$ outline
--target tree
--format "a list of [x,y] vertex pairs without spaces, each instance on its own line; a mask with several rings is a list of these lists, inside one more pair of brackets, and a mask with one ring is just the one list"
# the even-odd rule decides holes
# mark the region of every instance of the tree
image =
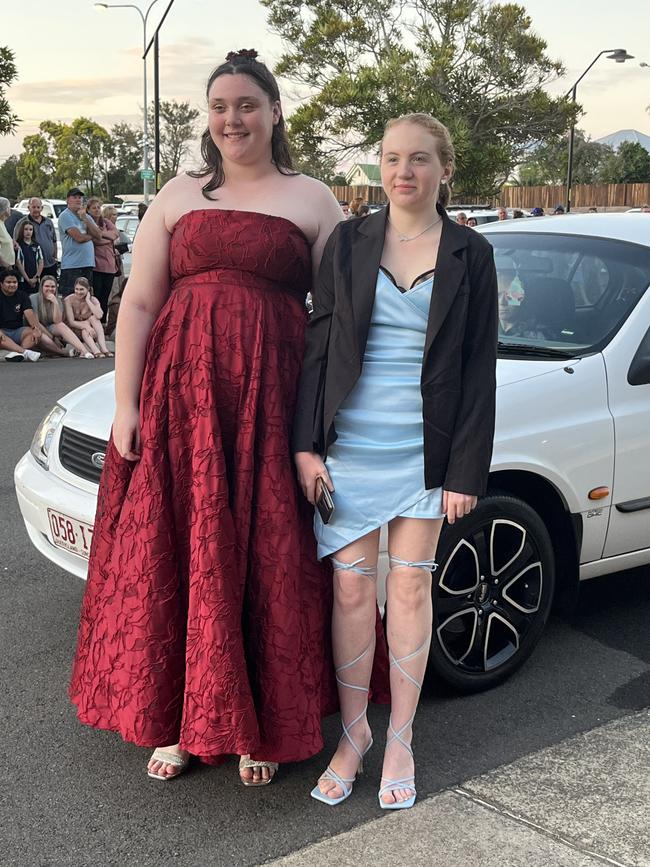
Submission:
[[12,113],[9,103],[5,95],[6,88],[17,78],[17,69],[14,61],[15,57],[14,52],[9,48],[5,46],[0,46],[0,135],[6,135],[14,132],[19,121],[18,117]]
[[[334,184],[335,166],[335,159],[329,156],[311,153],[307,155],[300,152],[294,152],[292,148],[293,165],[296,170],[311,177],[315,178],[329,185]],[[289,138],[291,139],[291,128],[289,124],[288,129]]]
[[108,197],[110,193],[108,178],[108,167],[112,154],[112,146],[109,134],[102,126],[87,118],[81,117],[68,124],[45,121],[40,124],[41,131],[49,140],[49,144],[53,155],[54,175],[53,183],[49,189],[50,195],[61,195],[69,187],[76,184],[82,184],[90,195],[100,193]]
[[113,126],[110,132],[110,137],[112,145],[112,152],[108,172],[110,187],[112,196],[119,192],[127,193],[136,191],[141,186],[140,169],[142,162],[142,139],[143,133],[141,128],[131,126],[127,123],[121,122]]
[[0,195],[7,197],[11,200],[15,200],[19,197],[21,188],[17,173],[18,157],[14,155],[7,158],[0,166]]
[[54,166],[47,138],[42,132],[24,137],[23,144],[23,151],[19,158],[16,171],[21,185],[20,195],[24,197],[39,196],[45,196],[51,183],[54,171]]
[[[161,184],[178,174],[182,162],[189,152],[191,143],[196,134],[196,122],[199,116],[199,110],[191,107],[189,101],[182,102],[172,101],[160,101],[160,162]],[[153,105],[149,109],[148,119],[153,142],[154,118]]]
[[[568,163],[568,136],[555,141],[542,142],[529,151],[521,163],[518,172],[519,185],[530,186],[561,184],[566,183]],[[575,131],[572,179],[575,184],[597,184],[601,179],[603,168],[612,151],[610,147],[590,140],[581,129]]]
[[565,98],[552,99],[543,88],[547,82],[563,73],[562,65],[546,56],[546,43],[531,31],[531,21],[522,7],[514,3],[492,4],[480,0],[395,0],[261,0],[269,11],[269,24],[284,40],[286,49],[275,70],[308,90],[310,94],[289,120],[293,147],[304,158],[338,157],[372,149],[380,141],[386,120],[412,111],[427,111],[450,127],[457,154],[456,190],[468,194],[486,195],[494,192],[520,161],[530,141],[560,138],[580,109]]
[[638,142],[622,142],[616,152],[612,152],[604,165],[602,173],[602,180],[607,183],[650,183],[650,153]]

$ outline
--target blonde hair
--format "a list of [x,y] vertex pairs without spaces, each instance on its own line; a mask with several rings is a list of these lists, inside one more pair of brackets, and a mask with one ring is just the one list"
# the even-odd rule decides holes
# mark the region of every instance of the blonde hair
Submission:
[[107,219],[113,222],[115,217],[117,216],[117,209],[112,205],[108,204],[103,206],[102,211],[102,215],[104,219]]
[[53,320],[51,311],[46,304],[43,292],[44,284],[50,281],[54,283],[55,293],[55,303],[59,303],[56,298],[56,294],[58,290],[58,286],[56,278],[51,275],[46,275],[40,278],[37,299],[37,315],[40,322],[44,325],[52,324]]
[[[388,130],[401,124],[408,123],[419,126],[431,134],[436,142],[439,158],[442,165],[450,167],[451,172],[447,183],[441,183],[438,197],[438,201],[444,208],[449,203],[450,195],[449,182],[453,176],[455,168],[455,151],[448,128],[433,116],[422,112],[415,112],[388,120],[384,129],[384,138]],[[383,150],[383,139],[380,148],[380,158]]]

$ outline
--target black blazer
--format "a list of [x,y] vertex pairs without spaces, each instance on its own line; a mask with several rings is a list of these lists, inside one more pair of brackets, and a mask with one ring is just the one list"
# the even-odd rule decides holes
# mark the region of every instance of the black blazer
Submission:
[[[452,222],[440,206],[443,223],[426,335],[421,381],[423,403],[425,483],[427,489],[443,486],[446,490],[473,495],[485,493],[492,451],[494,431],[498,313],[497,285],[492,246],[480,233]],[[293,439],[294,451],[315,451],[324,456],[336,437],[335,414],[361,375],[386,227],[387,209],[364,218],[339,223],[326,244],[313,297],[314,310],[307,333],[307,343],[298,397]],[[395,411],[399,413],[399,393],[395,394]]]

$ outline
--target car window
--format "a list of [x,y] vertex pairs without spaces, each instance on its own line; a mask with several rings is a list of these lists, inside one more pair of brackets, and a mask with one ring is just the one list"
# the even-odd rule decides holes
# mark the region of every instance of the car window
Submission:
[[61,213],[66,209],[67,205],[65,202],[63,203],[58,203],[53,205],[55,216],[58,218]]
[[499,290],[499,334],[502,347],[515,343],[550,350],[567,349],[577,356],[603,347],[620,327],[650,284],[650,248],[610,239],[537,233],[486,233],[494,247]]
[[117,217],[116,223],[116,227],[128,235],[129,239],[133,241],[137,230],[139,221],[138,221],[137,217],[122,217]]

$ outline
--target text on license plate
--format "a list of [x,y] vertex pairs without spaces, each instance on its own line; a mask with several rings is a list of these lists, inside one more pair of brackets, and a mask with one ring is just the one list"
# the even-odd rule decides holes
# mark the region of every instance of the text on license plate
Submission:
[[74,553],[87,559],[89,558],[93,530],[93,526],[82,522],[48,508],[50,536],[52,544],[65,550]]

